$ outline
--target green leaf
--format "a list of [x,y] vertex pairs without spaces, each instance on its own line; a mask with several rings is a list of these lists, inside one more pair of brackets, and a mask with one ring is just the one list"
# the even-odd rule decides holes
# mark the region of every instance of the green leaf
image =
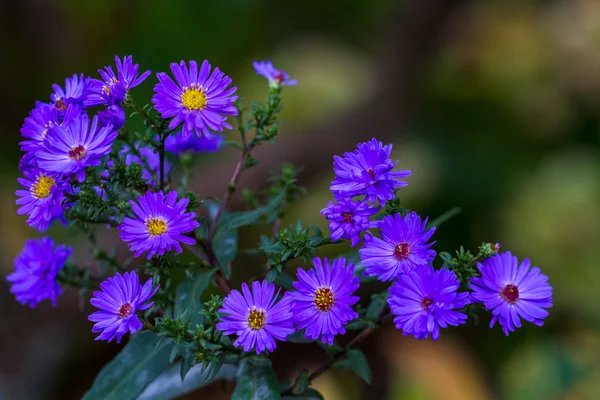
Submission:
[[195,362],[195,357],[193,353],[189,351],[185,352],[182,358],[180,365],[180,373],[181,381],[183,382],[185,377],[189,371],[193,366]]
[[355,373],[368,383],[371,384],[371,371],[367,361],[364,355],[361,350],[355,349],[349,349],[347,352],[347,356],[351,366]]
[[462,211],[458,206],[447,211],[435,219],[429,222],[426,227],[425,229],[428,230],[433,227],[437,227],[444,223],[453,217],[461,213]]
[[152,381],[170,366],[169,356],[174,343],[171,339],[162,340],[156,333],[145,331],[136,334],[114,359],[102,369],[94,381],[92,387],[82,399],[89,400],[101,399],[108,400],[112,399],[121,400],[136,399]]
[[249,357],[243,359],[238,370],[236,386],[232,396],[232,400],[276,400],[281,399],[278,382],[270,362],[266,357]]
[[303,370],[298,376],[291,390],[293,394],[298,395],[305,393],[308,388],[310,384],[308,371],[307,370]]
[[387,305],[387,299],[389,295],[389,291],[386,291],[381,293],[373,295],[371,298],[371,303],[369,304],[365,318],[372,321],[377,321],[385,309]]
[[178,286],[176,290],[175,305],[175,317],[178,318],[182,314],[189,311],[192,328],[197,324],[202,324],[202,316],[199,314],[202,309],[202,295],[207,288],[217,268],[211,268],[194,273],[191,277],[184,279]]
[[278,274],[274,280],[275,284],[284,288],[288,290],[293,291],[295,290],[293,286],[294,278],[291,276],[283,272],[282,272]]
[[298,330],[292,334],[287,336],[286,340],[287,342],[298,343],[309,343],[314,342],[314,340],[307,338],[305,338],[305,329],[301,329],[303,330]]
[[202,371],[203,364],[197,364],[192,367],[187,374],[185,381],[182,382],[180,378],[180,365],[177,363],[165,371],[152,382],[136,400],[158,400],[175,399],[192,392],[211,383],[212,381],[223,379],[232,381],[236,378],[237,366],[231,365],[223,365],[217,373],[213,375],[213,371],[210,366]]
[[282,400],[324,400],[324,398],[322,394],[321,394],[317,391],[315,389],[309,388],[304,393],[300,395],[290,396],[286,396],[282,397]]
[[237,212],[222,216],[215,231],[215,237],[222,231],[227,231],[254,224],[261,218],[275,209],[281,202],[286,191],[282,191],[279,195],[272,198],[265,206],[254,209],[253,210]]

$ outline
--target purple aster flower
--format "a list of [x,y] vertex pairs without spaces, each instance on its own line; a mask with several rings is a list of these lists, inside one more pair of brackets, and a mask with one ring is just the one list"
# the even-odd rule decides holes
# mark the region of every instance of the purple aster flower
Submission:
[[435,231],[435,226],[426,232],[427,218],[423,220],[414,212],[406,214],[404,218],[399,214],[387,215],[379,224],[379,231],[381,238],[377,238],[370,234],[365,234],[363,247],[359,251],[362,262],[366,267],[365,273],[382,281],[390,281],[403,273],[407,273],[418,266],[429,264],[435,258],[436,252],[430,248],[435,242],[426,243],[431,237]]
[[66,174],[79,173],[79,178],[83,178],[84,168],[90,166],[96,166],[100,164],[103,157],[110,153],[112,145],[118,133],[109,126],[97,129],[98,117],[94,117],[90,126],[87,114],[83,114],[69,123],[67,127],[55,126],[48,131],[48,141],[45,148],[36,152],[39,167],[47,171]]
[[274,86],[287,85],[292,86],[297,84],[297,80],[291,80],[289,76],[285,71],[276,69],[271,62],[272,61],[257,61],[253,63],[256,73],[268,79],[270,85]]
[[457,293],[460,284],[454,272],[446,269],[434,270],[432,266],[426,265],[417,268],[399,277],[397,281],[390,287],[390,293],[388,303],[392,313],[396,316],[394,320],[397,328],[402,330],[405,336],[412,335],[418,339],[427,339],[431,333],[433,341],[440,339],[440,328],[445,328],[449,325],[455,326],[465,323],[468,316],[454,309],[461,309],[469,303],[469,292]]
[[69,104],[75,104],[84,109],[84,102],[87,96],[90,77],[85,78],[83,73],[78,77],[76,73],[70,78],[66,78],[65,83],[65,91],[58,84],[53,84],[52,86],[54,93],[50,95],[51,100],[54,106],[61,116],[66,111]]
[[365,201],[353,201],[350,199],[346,199],[336,203],[330,201],[327,207],[321,210],[320,214],[325,216],[330,222],[329,227],[331,231],[331,240],[336,241],[342,238],[351,241],[351,246],[354,247],[360,242],[360,233],[370,228],[374,228],[378,225],[378,221],[370,221],[370,218],[378,212],[378,208],[372,207]]
[[288,335],[294,333],[291,297],[286,294],[280,301],[276,303],[277,298],[279,293],[275,294],[275,285],[263,279],[262,283],[257,281],[252,282],[252,292],[246,283],[242,283],[242,292],[234,290],[224,299],[223,307],[218,311],[223,315],[216,327],[226,335],[234,334],[239,335],[233,345],[237,347],[242,347],[246,353],[254,349],[258,355],[266,349],[271,352],[275,350],[276,344],[274,339],[285,341]]
[[34,153],[33,152],[29,152],[24,154],[21,158],[19,162],[19,170],[24,173],[30,172],[38,169],[37,160]]
[[392,171],[398,162],[394,162],[389,158],[392,148],[391,144],[385,145],[373,138],[370,142],[358,144],[357,149],[350,153],[345,153],[344,157],[334,156],[334,166],[335,178],[329,187],[337,200],[364,195],[368,201],[373,202],[377,199],[382,203],[387,200],[392,200],[397,189],[406,186],[407,182],[396,180],[412,175],[410,170]]
[[478,268],[481,273],[481,278],[471,277],[471,287],[473,291],[471,295],[472,301],[483,303],[487,310],[491,310],[493,315],[490,327],[494,326],[496,322],[500,323],[506,335],[521,327],[520,317],[539,326],[543,326],[543,321],[549,314],[546,308],[552,307],[552,288],[548,282],[548,276],[541,273],[538,267],[531,268],[530,260],[526,258],[519,264],[518,259],[509,252],[505,252],[487,259],[482,263],[478,263]]
[[114,56],[117,69],[117,74],[114,73],[111,66],[106,66],[104,70],[98,70],[103,80],[93,79],[90,81],[89,94],[85,104],[89,106],[104,105],[108,106],[121,104],[124,100],[127,93],[130,89],[139,85],[152,73],[148,70],[138,77],[139,64],[132,64],[132,56],[125,56],[122,63],[118,56]]
[[113,105],[108,107],[104,110],[98,112],[99,124],[100,127],[111,125],[113,130],[117,130],[121,128],[124,124],[126,119],[126,115],[124,109],[117,105]]
[[19,178],[18,181],[26,190],[16,190],[16,195],[19,197],[15,203],[21,206],[17,212],[20,215],[26,214],[29,216],[27,224],[43,232],[48,228],[54,219],[61,218],[64,211],[63,200],[65,199],[64,194],[69,189],[69,185],[64,181],[60,175],[50,174],[40,170],[30,170],[25,172],[25,178]]
[[186,137],[180,132],[170,136],[165,140],[165,149],[173,154],[180,155],[187,152],[206,152],[211,153],[219,150],[224,139],[224,136],[218,134],[210,133],[206,136],[189,135]]
[[63,126],[67,125],[70,121],[79,116],[81,112],[80,108],[75,104],[68,104],[65,112],[61,115],[55,107],[47,103],[37,102],[36,107],[25,120],[23,127],[21,129],[22,136],[28,140],[22,141],[20,144],[21,149],[27,152],[36,151],[44,147],[43,145],[46,140],[48,131],[51,128],[58,125]]
[[[143,159],[143,160],[136,154],[131,149],[129,145],[123,145],[123,148],[119,152],[120,157],[125,157],[125,161],[126,165],[130,165],[134,162],[142,166],[142,178],[150,185],[155,185],[154,176],[160,177],[160,157],[159,153],[148,147],[141,146],[138,142],[135,145]],[[168,176],[172,166],[170,162],[165,157],[164,171],[166,176]]]
[[148,279],[143,287],[135,270],[123,274],[117,273],[100,284],[101,291],[95,291],[90,303],[101,310],[93,313],[87,318],[95,323],[92,332],[100,333],[95,340],[105,340],[109,342],[116,338],[118,344],[123,336],[128,332],[132,334],[142,329],[142,324],[136,313],[150,308],[154,303],[149,301],[156,292],[160,286],[152,287],[152,279]]
[[359,296],[351,296],[359,287],[360,278],[354,278],[354,266],[350,261],[346,267],[346,259],[342,257],[334,260],[331,266],[326,258],[322,261],[318,258],[313,259],[314,268],[307,272],[299,268],[297,276],[298,281],[293,283],[296,292],[292,292],[294,321],[299,329],[306,328],[305,337],[314,340],[320,337],[322,342],[332,346],[335,334],[345,334],[345,324],[359,316],[351,307],[358,302]]
[[239,97],[231,95],[238,89],[234,87],[226,89],[233,81],[217,68],[210,74],[211,66],[205,59],[199,71],[196,61],[191,60],[189,64],[189,71],[184,60],[180,64],[172,63],[171,68],[177,84],[165,73],[157,73],[157,77],[160,82],[154,88],[155,94],[152,101],[156,109],[164,119],[173,118],[170,122],[169,129],[173,130],[183,123],[182,136],[187,137],[193,130],[198,135],[210,135],[209,130],[222,132],[224,127],[228,129],[232,128],[226,121],[226,115],[237,115],[238,111],[232,103]]
[[197,241],[183,234],[192,231],[201,225],[194,219],[197,215],[193,212],[185,213],[189,200],[185,198],[177,201],[177,192],[171,192],[165,196],[163,192],[152,193],[148,191],[144,196],[138,197],[138,203],[130,201],[135,218],[125,217],[119,228],[122,240],[128,243],[130,250],[135,252],[135,258],[148,251],[147,259],[151,259],[155,254],[163,255],[166,251],[174,250],[181,254],[182,250],[179,242],[192,245]]
[[15,271],[5,278],[12,283],[10,292],[14,294],[18,302],[24,305],[28,305],[32,308],[45,299],[50,299],[53,306],[56,306],[57,297],[63,293],[56,277],[72,252],[72,248],[60,245],[55,248],[55,242],[50,238],[45,237],[38,239],[26,240],[24,248],[14,262]]

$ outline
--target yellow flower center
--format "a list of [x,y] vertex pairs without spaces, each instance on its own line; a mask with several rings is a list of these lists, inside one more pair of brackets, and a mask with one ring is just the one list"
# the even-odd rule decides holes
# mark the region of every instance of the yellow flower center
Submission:
[[111,91],[111,87],[115,85],[119,81],[115,78],[111,78],[111,79],[106,86],[105,84],[102,89],[106,96],[110,96]]
[[259,330],[263,328],[266,324],[266,316],[264,311],[254,308],[255,309],[251,310],[247,318],[248,325],[249,325],[252,330]]
[[36,179],[35,183],[31,186],[30,190],[34,198],[39,199],[47,198],[50,194],[52,188],[55,186],[56,182],[54,178],[41,173]]
[[148,229],[149,234],[152,236],[156,236],[164,234],[167,230],[167,224],[165,220],[161,218],[155,218],[153,217],[146,220],[145,223]]
[[322,312],[327,312],[333,307],[334,303],[334,294],[330,288],[318,288],[315,293],[314,299],[314,303],[317,309]]
[[201,87],[197,87],[193,83],[190,88],[184,86],[183,91],[181,98],[181,102],[185,108],[191,111],[196,110],[200,111],[206,107],[207,98]]

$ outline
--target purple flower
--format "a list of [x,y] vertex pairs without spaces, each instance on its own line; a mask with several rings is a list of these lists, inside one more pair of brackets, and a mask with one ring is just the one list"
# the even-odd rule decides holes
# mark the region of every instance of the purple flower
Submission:
[[210,133],[206,136],[189,135],[186,137],[180,132],[170,136],[165,140],[165,149],[173,154],[180,155],[187,152],[206,152],[211,153],[219,150],[224,139],[224,136],[218,134]]
[[21,158],[19,162],[19,167],[18,167],[21,172],[25,173],[38,170],[37,159],[32,151],[24,154]]
[[154,303],[149,301],[159,287],[152,287],[152,279],[148,279],[142,287],[138,276],[134,270],[123,274],[117,273],[100,284],[101,291],[95,291],[90,303],[101,310],[93,313],[87,318],[95,323],[92,332],[100,333],[95,340],[105,340],[109,342],[116,338],[118,344],[123,336],[128,332],[132,334],[142,329],[142,324],[136,313],[150,308]]
[[392,148],[391,144],[385,146],[374,138],[369,142],[358,144],[357,149],[350,153],[345,153],[344,157],[334,156],[334,166],[335,178],[332,182],[330,189],[337,200],[364,195],[368,201],[373,202],[377,199],[382,203],[387,200],[392,200],[397,189],[406,186],[408,182],[398,181],[397,179],[411,176],[411,170],[392,171],[398,162],[394,162],[389,158]]
[[[159,153],[148,147],[141,146],[139,142],[134,145],[143,159],[143,160],[136,154],[131,149],[128,145],[123,145],[122,149],[119,152],[120,158],[125,157],[125,161],[126,165],[130,165],[134,162],[142,166],[142,178],[150,185],[155,185],[153,173],[158,177],[160,176],[160,157]],[[166,177],[168,176],[172,166],[170,162],[165,158],[164,172]]]
[[36,228],[42,232],[48,228],[54,219],[62,218],[64,210],[63,201],[65,199],[64,194],[69,188],[68,184],[64,181],[60,175],[49,174],[43,171],[33,169],[25,172],[25,178],[19,178],[18,181],[26,190],[16,190],[16,195],[19,196],[16,202],[20,207],[17,212],[20,215],[26,214],[29,216],[27,223],[32,227]]
[[170,122],[169,129],[173,130],[183,123],[182,136],[187,137],[193,130],[198,135],[210,135],[209,130],[219,132],[223,131],[223,127],[231,129],[230,125],[225,122],[227,117],[222,115],[237,115],[238,111],[232,103],[239,97],[233,95],[237,87],[226,89],[233,81],[216,67],[209,78],[211,66],[205,59],[199,71],[196,61],[191,60],[189,64],[189,71],[184,60],[180,64],[172,63],[171,68],[177,84],[165,73],[157,73],[157,77],[160,82],[154,88],[155,94],[152,100],[156,109],[164,119],[173,118]]
[[242,347],[246,353],[254,349],[258,355],[266,349],[271,352],[275,349],[276,345],[274,338],[284,341],[288,335],[294,333],[291,297],[286,294],[279,302],[275,303],[278,296],[275,292],[275,285],[263,280],[262,283],[255,280],[252,284],[252,293],[246,283],[242,283],[242,293],[234,289],[225,299],[222,308],[218,311],[223,315],[216,327],[226,335],[234,334],[239,335],[233,345],[237,347]]
[[47,138],[48,129],[58,125],[63,126],[67,124],[72,120],[80,115],[81,111],[76,104],[70,104],[66,107],[66,111],[61,115],[55,107],[47,103],[37,102],[36,108],[31,111],[30,116],[26,118],[21,131],[22,136],[28,140],[23,141],[19,144],[22,150],[28,152],[34,152],[44,147],[43,145]]
[[471,277],[471,287],[473,291],[470,298],[476,302],[482,302],[487,310],[491,310],[493,315],[490,327],[494,326],[496,322],[500,323],[506,335],[521,327],[520,317],[539,326],[543,326],[543,321],[549,314],[546,308],[552,307],[552,288],[548,282],[548,276],[541,274],[539,267],[531,267],[530,260],[526,258],[519,264],[518,259],[509,252],[505,252],[487,259],[482,263],[478,263],[478,268],[481,273],[481,278]]
[[117,74],[114,73],[111,66],[106,66],[104,70],[98,70],[103,80],[94,79],[90,80],[89,95],[86,101],[86,106],[91,106],[104,105],[108,106],[121,104],[124,100],[127,93],[130,89],[139,85],[152,73],[148,70],[138,77],[139,64],[132,64],[132,56],[125,56],[122,63],[119,56],[115,56],[115,61],[117,69]]
[[196,243],[195,239],[183,235],[201,225],[194,219],[197,215],[193,212],[185,213],[189,200],[185,198],[177,201],[177,192],[171,192],[165,196],[162,191],[155,193],[148,192],[143,196],[138,197],[138,204],[130,200],[135,218],[125,217],[118,229],[121,230],[121,237],[123,241],[127,242],[131,251],[135,251],[135,258],[146,252],[148,260],[156,254],[162,255],[167,251],[174,250],[181,254],[182,250],[179,242],[192,245]]
[[75,74],[70,78],[66,78],[65,83],[65,91],[58,84],[53,84],[52,86],[54,93],[50,95],[51,100],[54,106],[61,116],[66,111],[69,104],[75,104],[84,109],[84,102],[86,98],[90,79],[89,77],[85,78],[83,73],[79,76]]
[[359,296],[351,296],[359,287],[360,278],[354,278],[354,266],[350,261],[346,267],[346,260],[342,257],[334,260],[331,266],[326,258],[322,261],[318,258],[313,259],[314,268],[307,272],[299,268],[297,275],[298,281],[292,284],[297,291],[291,293],[294,304],[293,309],[294,321],[299,329],[306,328],[305,337],[314,340],[320,337],[322,342],[332,345],[335,335],[345,333],[345,324],[359,316],[351,307],[358,302]]
[[370,234],[365,234],[364,240],[365,244],[359,251],[362,262],[366,267],[365,273],[382,281],[389,281],[404,273],[408,273],[417,266],[428,265],[435,257],[436,252],[430,248],[435,242],[426,243],[431,237],[435,231],[435,227],[425,231],[427,219],[423,220],[414,212],[406,214],[404,218],[399,214],[387,215],[379,224],[379,231],[381,238],[377,238]]
[[98,112],[99,124],[101,128],[106,126],[111,125],[113,130],[119,130],[124,124],[126,119],[126,115],[124,109],[117,105],[113,105],[108,107],[104,110]]
[[445,269],[435,270],[429,265],[419,267],[399,277],[397,281],[390,287],[390,293],[388,303],[392,313],[396,316],[394,320],[397,328],[402,330],[405,336],[412,335],[418,339],[427,339],[431,333],[433,341],[440,339],[440,328],[445,328],[449,325],[455,326],[465,323],[467,315],[454,310],[464,308],[469,302],[469,293],[457,293],[460,284],[454,272]]
[[55,248],[55,242],[50,238],[45,237],[38,239],[26,240],[24,248],[14,262],[15,271],[5,278],[12,283],[10,292],[14,294],[18,302],[24,305],[28,305],[32,308],[45,299],[50,299],[53,306],[56,306],[57,297],[63,293],[57,279],[58,272],[63,268],[66,261],[72,252],[72,248],[60,245]]
[[256,73],[268,79],[270,85],[275,86],[284,85],[288,85],[292,86],[297,84],[297,80],[291,80],[289,76],[285,71],[276,69],[271,62],[272,61],[257,61],[253,63]]
[[103,157],[110,153],[113,142],[117,136],[117,132],[110,126],[97,129],[98,118],[94,117],[90,128],[89,119],[86,113],[70,122],[67,127],[55,126],[48,131],[48,142],[43,149],[36,152],[39,167],[47,171],[66,174],[78,173],[81,179],[86,167],[99,165]]
[[331,240],[336,241],[342,238],[351,241],[351,246],[354,247],[360,242],[360,233],[366,230],[377,226],[377,221],[370,221],[370,218],[378,212],[378,208],[371,208],[369,204],[365,201],[353,201],[348,198],[337,203],[330,201],[327,207],[321,210],[320,214],[325,216],[329,222],[329,228],[331,231]]

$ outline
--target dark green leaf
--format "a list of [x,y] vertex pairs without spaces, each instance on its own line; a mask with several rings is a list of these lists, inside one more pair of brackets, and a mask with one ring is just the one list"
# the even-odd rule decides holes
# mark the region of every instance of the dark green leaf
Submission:
[[160,400],[175,399],[192,392],[211,383],[213,381],[220,379],[235,380],[237,370],[237,366],[231,365],[224,365],[218,369],[216,374],[213,374],[214,370],[211,370],[211,365],[202,372],[202,364],[197,364],[192,367],[187,374],[185,381],[182,382],[180,378],[180,370],[181,368],[179,364],[175,364],[155,379],[136,400]]
[[367,361],[364,355],[361,350],[355,349],[349,349],[347,352],[348,359],[352,368],[357,375],[370,384],[371,382],[371,371]]
[[215,236],[217,236],[220,231],[224,231],[233,230],[243,226],[247,226],[256,223],[263,216],[274,210],[281,202],[286,191],[282,191],[279,195],[272,198],[265,206],[257,208],[253,210],[237,212],[222,216],[215,231]]
[[232,400],[272,400],[281,398],[279,390],[278,382],[269,360],[264,357],[249,357],[242,360],[237,375],[237,383],[234,392],[232,396]]
[[279,274],[279,272],[277,269],[273,268],[271,269],[270,269],[266,276],[266,280],[271,283],[276,279]]
[[295,290],[292,283],[294,282],[294,278],[293,278],[289,275],[283,272],[280,272],[276,277],[274,281],[275,284],[284,288],[288,290],[293,291]]
[[202,295],[210,283],[212,276],[216,272],[217,268],[213,268],[200,271],[195,273],[190,277],[183,280],[178,286],[176,290],[175,307],[175,318],[179,317],[182,313],[189,312],[190,316],[190,320],[192,324],[192,328],[197,324],[202,324],[202,316],[199,314],[202,309]]
[[303,370],[298,376],[292,388],[292,393],[296,395],[299,395],[305,393],[310,383],[309,379],[309,375],[307,370]]
[[193,366],[195,362],[195,357],[193,353],[189,351],[186,351],[183,356],[180,365],[180,373],[181,381],[183,382],[185,377],[189,371]]
[[346,325],[345,329],[349,331],[357,330],[361,330],[369,327],[369,324],[365,320],[358,318],[348,323],[350,324]]
[[426,227],[425,229],[428,230],[433,227],[437,227],[439,226],[453,217],[461,213],[462,211],[458,206],[447,211],[435,219],[429,222]]
[[297,331],[290,335],[286,338],[286,341],[294,343],[310,343],[314,341],[305,337],[305,329],[303,329]]
[[372,321],[377,321],[385,309],[387,305],[387,299],[389,295],[389,291],[386,291],[381,293],[373,295],[371,298],[371,303],[369,304],[365,318]]
[[160,339],[156,333],[145,331],[134,335],[129,342],[113,360],[102,369],[96,378],[91,389],[84,395],[83,400],[102,399],[108,400],[110,399],[121,400],[136,399],[152,381],[170,366],[169,355],[174,344],[172,340],[164,340],[159,344]]
[[332,368],[339,369],[351,369],[352,367],[350,361],[347,359],[343,359],[336,361],[332,366]]
[[315,389],[309,388],[304,393],[300,395],[290,396],[286,396],[282,397],[282,400],[324,400],[324,397],[317,391]]

